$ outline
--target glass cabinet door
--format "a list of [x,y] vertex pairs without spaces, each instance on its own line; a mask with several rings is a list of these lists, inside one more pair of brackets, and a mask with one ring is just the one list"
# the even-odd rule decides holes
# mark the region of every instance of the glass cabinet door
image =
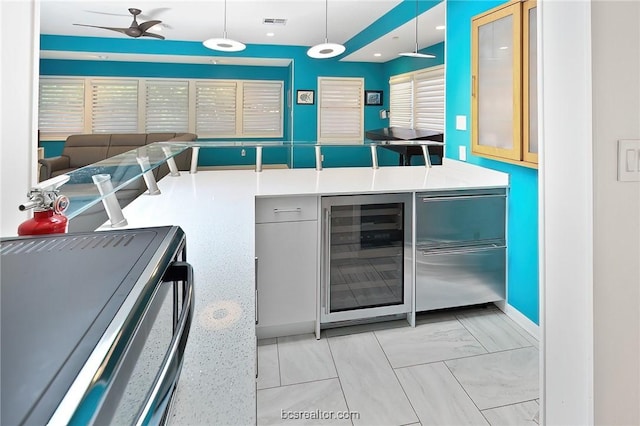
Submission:
[[537,111],[538,107],[537,96],[537,5],[535,0],[529,0],[523,3],[523,112],[524,119],[523,134],[523,160],[529,162],[534,163],[538,163],[538,134]]
[[521,23],[521,13],[520,4],[516,3],[498,10],[493,13],[476,18],[472,22],[472,146],[473,153],[520,161],[522,147],[521,140],[521,45],[520,41]]

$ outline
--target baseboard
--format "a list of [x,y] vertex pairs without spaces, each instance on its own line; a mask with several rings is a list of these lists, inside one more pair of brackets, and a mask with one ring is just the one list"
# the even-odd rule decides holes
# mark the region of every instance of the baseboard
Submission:
[[503,301],[497,302],[494,304],[502,311],[512,320],[517,324],[535,339],[538,341],[540,340],[540,330],[539,325],[536,324],[514,307],[510,305]]
[[[200,166],[196,169],[199,171],[222,170],[254,170],[256,165],[222,165],[220,166]],[[285,164],[263,164],[263,169],[286,169],[289,167]]]

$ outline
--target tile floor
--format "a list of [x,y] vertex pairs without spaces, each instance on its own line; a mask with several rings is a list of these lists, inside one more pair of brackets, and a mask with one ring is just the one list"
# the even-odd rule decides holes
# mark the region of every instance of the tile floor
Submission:
[[[538,419],[538,342],[494,306],[418,315],[416,328],[408,327],[406,320],[325,330],[320,341],[310,334],[259,341],[259,371],[257,401],[258,425],[282,424],[286,425],[309,424],[332,425],[535,425]],[[354,412],[350,419],[343,418],[343,412]]]

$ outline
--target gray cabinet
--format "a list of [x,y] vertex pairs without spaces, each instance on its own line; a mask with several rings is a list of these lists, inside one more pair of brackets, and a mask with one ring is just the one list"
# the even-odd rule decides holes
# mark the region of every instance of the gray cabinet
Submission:
[[318,244],[317,197],[288,197],[284,198],[256,198],[256,234],[255,248],[257,260],[257,285],[256,332],[259,338],[264,338],[314,332],[316,326],[317,308]]

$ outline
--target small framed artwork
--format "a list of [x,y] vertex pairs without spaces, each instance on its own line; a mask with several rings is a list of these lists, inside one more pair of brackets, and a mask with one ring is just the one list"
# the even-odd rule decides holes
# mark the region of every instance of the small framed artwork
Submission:
[[297,90],[296,95],[296,104],[307,105],[313,105],[315,100],[314,99],[314,90]]
[[369,105],[380,106],[383,104],[383,91],[375,90],[365,90],[365,105]]

